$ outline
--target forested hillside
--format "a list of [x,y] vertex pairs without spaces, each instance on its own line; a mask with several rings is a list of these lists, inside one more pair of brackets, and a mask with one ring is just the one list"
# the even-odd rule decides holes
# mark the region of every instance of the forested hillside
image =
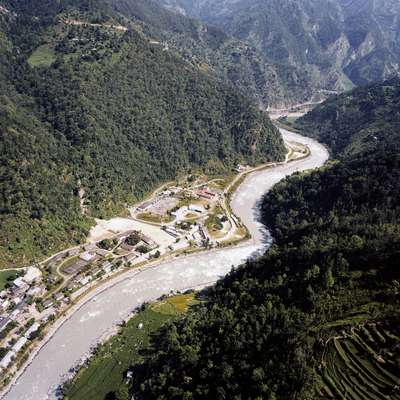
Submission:
[[171,12],[150,0],[109,0],[113,7],[119,12],[134,19],[141,27],[142,31],[150,37],[159,41],[176,51],[187,61],[201,70],[232,84],[238,89],[255,99],[263,107],[309,101],[314,95],[313,88],[308,76],[301,70],[288,65],[278,65],[267,59],[263,53],[254,46],[224,33],[219,27],[211,26],[178,13]]
[[344,156],[378,148],[390,148],[397,145],[398,136],[400,131],[400,79],[396,78],[388,81],[359,88],[352,92],[333,97],[303,117],[296,121],[295,127],[315,137],[329,146],[334,154]]
[[399,75],[400,67],[400,48],[399,44],[400,22],[400,2],[393,0],[318,0],[223,0],[219,1],[207,0],[157,0],[171,9],[202,20],[206,23],[217,26],[230,35],[248,42],[260,51],[270,63],[280,66],[290,66],[298,73],[305,77],[314,90],[342,91],[357,86]]
[[[229,169],[238,162],[254,163],[282,158],[285,150],[278,132],[252,102],[227,85],[212,78],[167,49],[151,43],[138,27],[137,23],[100,1],[25,2],[21,0],[5,3],[1,11],[1,104],[1,231],[0,246],[1,266],[26,264],[63,246],[83,239],[94,217],[105,217],[121,210],[124,203],[137,200],[160,183],[192,169],[202,169],[212,174]],[[84,193],[84,208],[80,207],[79,192]]]
[[[398,184],[400,177],[399,131],[394,127],[387,139],[391,146],[368,147],[348,156],[337,151],[341,161],[333,161],[318,171],[295,175],[278,184],[264,199],[262,207],[263,219],[272,232],[276,242],[260,260],[248,262],[219,282],[209,295],[209,300],[184,320],[166,327],[154,340],[147,364],[135,367],[135,397],[150,399],[203,399],[207,398],[252,399],[352,399],[357,400],[400,399],[400,357],[400,300],[398,259],[400,255],[400,188]],[[384,101],[383,88],[369,112],[375,116],[370,125],[386,118],[386,113],[374,113]],[[361,100],[359,90],[348,94],[348,106],[354,108]],[[387,136],[382,135],[382,144]]]

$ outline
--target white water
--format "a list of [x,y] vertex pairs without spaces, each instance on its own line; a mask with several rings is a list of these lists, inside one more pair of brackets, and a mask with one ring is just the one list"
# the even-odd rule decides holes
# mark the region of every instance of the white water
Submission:
[[235,248],[216,250],[166,262],[140,272],[132,271],[117,279],[113,284],[90,295],[85,303],[70,316],[43,347],[11,389],[2,399],[7,400],[43,400],[56,398],[55,391],[62,378],[74,364],[94,346],[102,336],[120,321],[130,315],[131,311],[146,301],[152,301],[172,290],[184,290],[190,288],[200,288],[211,284],[228,273],[232,267],[240,264],[249,257],[264,250],[269,243],[268,234],[258,220],[258,203],[264,194],[276,183],[285,177],[297,171],[311,169],[323,165],[328,158],[328,153],[324,147],[313,140],[281,129],[285,140],[292,140],[308,145],[312,154],[306,159],[251,174],[238,189],[232,200],[232,208],[249,229],[253,239],[246,244]]

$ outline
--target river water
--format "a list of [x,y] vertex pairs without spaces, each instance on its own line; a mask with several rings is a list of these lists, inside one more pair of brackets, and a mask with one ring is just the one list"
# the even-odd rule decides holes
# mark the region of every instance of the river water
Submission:
[[271,241],[268,234],[258,219],[258,204],[264,194],[275,184],[286,176],[298,171],[316,168],[324,164],[328,157],[328,153],[325,148],[314,140],[281,129],[284,139],[306,144],[312,152],[308,158],[254,173],[248,176],[238,189],[232,200],[232,209],[250,230],[253,238],[244,245],[235,248],[216,250],[206,253],[200,253],[184,258],[178,258],[141,271],[131,271],[120,277],[111,285],[90,294],[86,302],[74,311],[70,317],[63,323],[52,337],[42,348],[11,389],[2,399],[7,400],[43,400],[56,398],[55,390],[70,367],[74,365],[108,332],[119,322],[129,316],[136,307],[147,301],[152,301],[172,291],[185,290],[189,288],[200,288],[212,284],[229,272],[233,266],[238,266],[251,256],[264,251]]

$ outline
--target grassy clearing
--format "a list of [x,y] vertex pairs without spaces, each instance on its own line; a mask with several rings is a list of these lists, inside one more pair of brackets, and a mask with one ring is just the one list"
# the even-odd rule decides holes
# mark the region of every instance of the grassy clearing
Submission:
[[163,216],[149,212],[145,213],[142,213],[137,215],[137,219],[139,219],[147,222],[160,224],[163,223],[168,223],[172,221],[174,217],[168,216],[170,215]]
[[158,302],[153,304],[151,307],[152,310],[163,314],[170,315],[179,315],[187,312],[190,306],[200,303],[195,297],[193,293],[187,294],[178,296],[170,297],[163,301]]
[[56,59],[54,51],[49,45],[43,45],[39,47],[31,54],[31,55],[28,60],[29,65],[32,67],[49,67],[55,60]]
[[0,271],[0,291],[2,291],[9,280],[10,281],[15,280],[18,275],[18,271],[16,270],[11,270],[9,271]]
[[208,186],[211,188],[213,188],[221,190],[225,190],[232,182],[236,176],[237,175],[229,175],[213,180]]
[[206,228],[208,229],[211,236],[218,236],[218,235],[223,228],[223,224],[219,218],[218,219],[218,215],[225,215],[225,213],[221,206],[217,205],[212,212],[213,213],[209,213],[205,223]]
[[[120,333],[99,347],[96,355],[92,358],[87,367],[81,370],[70,384],[65,386],[65,400],[102,400],[113,398],[112,394],[125,385],[126,372],[132,364],[139,363],[143,360],[143,351],[149,344],[151,335],[158,330],[161,326],[182,316],[192,304],[198,303],[193,294],[187,294],[172,297],[148,306],[136,315],[121,329]],[[144,324],[141,330],[139,324]]]

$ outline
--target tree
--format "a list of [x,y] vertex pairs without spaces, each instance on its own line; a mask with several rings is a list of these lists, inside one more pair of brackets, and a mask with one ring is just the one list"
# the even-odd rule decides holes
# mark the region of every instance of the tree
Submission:
[[115,399],[118,400],[129,400],[129,391],[126,385],[122,385],[117,391],[115,395]]

